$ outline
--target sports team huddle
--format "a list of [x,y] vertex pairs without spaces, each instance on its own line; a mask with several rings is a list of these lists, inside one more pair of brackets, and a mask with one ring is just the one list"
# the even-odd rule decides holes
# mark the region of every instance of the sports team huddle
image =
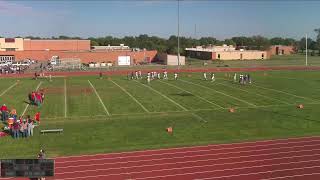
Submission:
[[[168,80],[168,73],[166,70],[161,73],[161,72],[154,71],[148,72],[147,73],[145,77],[145,78],[148,84],[149,83],[153,80],[160,79]],[[250,74],[239,74],[238,76],[236,72],[233,77],[233,81],[236,82],[238,82],[240,84],[251,84],[252,82],[252,80]],[[128,80],[133,80],[144,79],[144,78],[141,71],[135,71],[128,74],[127,75]],[[210,82],[215,82],[215,75],[212,71],[211,73],[207,72],[203,72],[203,78],[205,81],[210,80],[212,81]],[[178,73],[176,72],[173,73],[174,80],[178,80]],[[231,77],[231,75],[228,76]],[[210,76],[209,78],[207,77]]]

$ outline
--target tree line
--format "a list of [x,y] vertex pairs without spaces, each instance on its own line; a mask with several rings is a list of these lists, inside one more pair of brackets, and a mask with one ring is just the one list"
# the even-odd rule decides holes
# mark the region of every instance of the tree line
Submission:
[[[240,36],[238,37],[234,37],[222,40],[219,40],[213,37],[202,37],[197,39],[190,37],[180,37],[180,51],[181,55],[185,55],[185,50],[183,49],[202,45],[206,46],[211,45],[220,45],[224,44],[231,45],[249,50],[268,50],[271,45],[281,45],[294,46],[297,51],[304,51],[306,48],[305,37],[298,40],[290,38],[284,38],[280,37],[268,38],[261,36],[252,36],[250,37]],[[171,54],[177,54],[178,50],[177,45],[177,36],[173,35],[168,38],[163,38],[155,36],[150,36],[146,34],[144,34],[137,36],[126,36],[122,38],[110,36],[102,37],[91,37],[86,39],[91,40],[91,46],[100,46],[115,45],[124,44],[129,46],[133,48],[137,48],[151,50],[156,50],[159,52],[165,52]],[[320,56],[320,28],[314,30],[317,35],[315,40],[308,38],[307,48],[313,51],[317,50]],[[28,36],[23,38],[38,39],[84,39],[80,37],[59,36],[57,37],[46,38]]]

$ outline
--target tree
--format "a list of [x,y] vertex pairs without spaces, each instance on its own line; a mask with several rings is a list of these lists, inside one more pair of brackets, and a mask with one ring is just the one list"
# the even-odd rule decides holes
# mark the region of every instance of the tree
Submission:
[[316,41],[316,47],[319,52],[318,52],[320,56],[320,28],[319,28],[314,30],[317,34]]
[[[305,38],[301,38],[300,42],[299,40],[298,50],[304,51],[306,48],[306,38],[304,37]],[[313,46],[315,46],[314,43],[312,47],[311,44],[312,46],[312,42],[315,42],[310,38],[308,38],[307,43],[308,50],[309,49],[313,49],[313,51],[315,47]]]

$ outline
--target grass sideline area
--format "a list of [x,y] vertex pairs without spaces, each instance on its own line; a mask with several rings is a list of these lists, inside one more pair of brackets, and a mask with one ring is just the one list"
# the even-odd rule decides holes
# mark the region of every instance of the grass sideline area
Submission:
[[[15,107],[19,115],[26,109],[25,114],[34,115],[37,111],[41,111],[41,125],[35,129],[34,136],[26,139],[14,139],[10,137],[0,138],[0,158],[35,158],[40,148],[45,148],[48,157],[139,150],[172,147],[236,142],[315,135],[320,135],[320,100],[319,96],[320,88],[319,71],[271,71],[269,72],[250,72],[254,83],[250,85],[241,85],[232,81],[233,73],[215,73],[216,81],[212,82],[202,80],[202,73],[186,73],[180,74],[180,80],[174,82],[173,75],[169,74],[169,80],[156,80],[147,85],[145,80],[127,80],[125,76],[111,76],[100,79],[96,76],[68,77],[54,78],[52,82],[43,79],[36,80],[26,79],[0,79],[0,93],[1,103],[5,103],[10,108]],[[42,82],[40,88],[45,89],[46,98],[42,107],[38,109],[32,106],[26,107],[27,94],[38,86]],[[53,128],[65,129],[62,134],[50,134],[40,135],[39,130]],[[173,126],[173,134],[168,134],[165,130],[169,126]],[[234,114],[227,111],[230,107],[235,108]],[[304,104],[304,109],[298,109],[297,104]]]

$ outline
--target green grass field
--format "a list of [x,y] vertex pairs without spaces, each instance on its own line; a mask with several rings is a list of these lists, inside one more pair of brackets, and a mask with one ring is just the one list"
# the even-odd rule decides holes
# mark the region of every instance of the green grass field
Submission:
[[[307,72],[299,71],[292,72],[286,71],[275,71],[271,72],[259,72],[251,73],[254,82],[250,85],[242,85],[232,82],[232,78],[224,73],[216,73],[216,82],[204,81],[201,73],[180,74],[180,80],[176,81],[172,80],[172,74],[169,75],[170,80],[154,80],[149,86],[145,80],[127,80],[125,76],[113,76],[99,80],[96,76],[57,78],[52,81],[42,80],[21,79],[16,85],[17,79],[0,79],[0,103],[6,103],[9,108],[13,107],[17,109],[18,114],[29,114],[33,116],[37,111],[41,112],[41,125],[35,129],[35,136],[25,139],[13,139],[9,137],[0,138],[0,158],[21,158],[34,157],[41,148],[45,148],[49,157],[69,155],[88,154],[182,146],[243,141],[249,140],[294,137],[320,134],[320,95],[320,72],[312,71]],[[46,99],[42,107],[38,108],[26,104],[28,93],[38,87],[46,90]],[[64,128],[63,134],[52,134],[40,135],[40,129]],[[172,126],[174,130],[173,134],[167,134],[165,128]],[[234,113],[227,112],[230,107],[237,109]],[[304,109],[297,109],[297,104],[304,104]]]

